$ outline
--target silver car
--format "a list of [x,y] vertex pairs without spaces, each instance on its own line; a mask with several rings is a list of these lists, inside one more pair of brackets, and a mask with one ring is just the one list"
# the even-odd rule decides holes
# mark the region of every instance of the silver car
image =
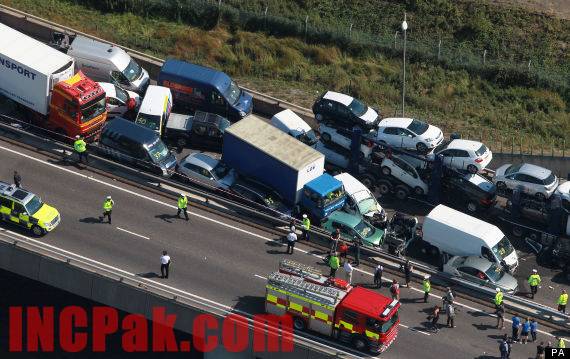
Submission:
[[236,182],[236,174],[234,170],[230,168],[222,162],[203,153],[192,153],[186,157],[177,165],[176,170],[183,178],[186,182],[198,184],[202,185],[211,189],[214,188],[226,190]]
[[531,164],[525,163],[517,164],[506,164],[498,168],[493,179],[499,190],[522,188],[525,193],[535,196],[540,199],[545,199],[551,196],[556,189],[559,183],[557,176],[551,170]]
[[511,275],[505,272],[503,268],[481,257],[464,257],[454,256],[442,267],[444,272],[471,282],[492,288],[501,288],[505,293],[513,294],[517,292],[518,288],[517,280]]

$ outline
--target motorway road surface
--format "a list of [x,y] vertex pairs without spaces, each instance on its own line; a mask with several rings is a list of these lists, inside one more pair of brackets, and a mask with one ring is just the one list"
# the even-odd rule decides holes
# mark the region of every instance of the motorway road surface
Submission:
[[[278,268],[279,259],[286,255],[278,237],[211,213],[191,208],[190,222],[173,217],[177,210],[174,201],[72,166],[65,167],[36,153],[0,141],[0,179],[10,182],[14,168],[22,175],[22,186],[41,196],[45,202],[58,208],[62,216],[62,222],[56,230],[41,239],[41,241],[147,278],[218,302],[246,312],[258,313],[263,311],[265,276]],[[496,320],[485,314],[479,305],[467,302],[460,304],[456,329],[443,328],[439,333],[430,333],[425,327],[428,305],[417,301],[423,295],[418,288],[402,289],[401,329],[397,340],[383,358],[488,358],[497,357],[499,336],[504,332],[492,328]],[[300,244],[291,258],[326,269],[310,248]],[[161,250],[168,250],[173,260],[171,277],[167,280],[158,278]],[[112,225],[99,222],[103,199],[111,194],[115,202]],[[535,345],[514,345],[513,358],[534,357]],[[363,267],[355,276],[355,282],[367,284],[373,281],[368,269]],[[550,333],[541,332],[538,340],[554,340]],[[442,302],[439,298],[431,297],[431,305]],[[10,226],[1,225],[7,230],[22,233]],[[2,231],[1,236],[19,236]],[[389,295],[385,287],[382,292]]]

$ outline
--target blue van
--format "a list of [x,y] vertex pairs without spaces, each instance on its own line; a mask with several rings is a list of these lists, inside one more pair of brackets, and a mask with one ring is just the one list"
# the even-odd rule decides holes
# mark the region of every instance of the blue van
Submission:
[[174,99],[174,105],[177,110],[181,108],[183,112],[200,110],[220,115],[233,122],[238,121],[252,112],[253,105],[252,96],[239,88],[235,82],[224,72],[202,66],[177,60],[170,59],[164,62],[158,77],[158,85],[170,88]]

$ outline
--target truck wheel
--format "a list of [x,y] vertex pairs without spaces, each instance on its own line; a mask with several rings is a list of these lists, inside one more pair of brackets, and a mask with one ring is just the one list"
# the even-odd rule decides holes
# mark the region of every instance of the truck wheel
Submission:
[[323,142],[327,143],[331,143],[332,139],[331,140],[331,136],[330,134],[325,132],[321,134],[321,138],[323,141]]
[[360,336],[355,336],[352,341],[353,346],[358,350],[364,352],[368,351],[368,343],[366,339],[365,339]]
[[415,195],[420,196],[422,196],[424,194],[424,190],[420,187],[415,187],[414,190]]
[[43,235],[44,234],[44,230],[40,227],[37,225],[33,225],[35,226],[32,226],[31,230],[34,236],[39,237]]
[[513,227],[512,230],[512,234],[516,237],[522,237],[524,235],[524,231],[521,228],[517,227]]
[[391,191],[391,186],[388,182],[382,181],[378,183],[378,189],[380,193],[380,194],[385,195],[389,194]]
[[302,318],[298,317],[295,317],[293,323],[294,328],[299,331],[301,331],[305,330],[306,326],[305,322]]
[[398,186],[395,190],[395,194],[396,198],[400,200],[404,200],[408,198],[409,194],[409,191],[405,188],[401,186]]

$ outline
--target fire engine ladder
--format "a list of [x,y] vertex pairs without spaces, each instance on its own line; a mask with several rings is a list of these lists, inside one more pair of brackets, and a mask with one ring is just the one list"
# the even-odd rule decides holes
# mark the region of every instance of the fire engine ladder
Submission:
[[323,285],[327,282],[328,278],[315,268],[311,266],[300,263],[287,259],[281,259],[279,266],[279,271],[296,276],[303,278],[308,281]]
[[308,282],[301,278],[277,272],[273,272],[268,279],[268,284],[285,291],[316,302],[323,305],[335,306],[341,294],[341,290],[336,288],[324,286]]

